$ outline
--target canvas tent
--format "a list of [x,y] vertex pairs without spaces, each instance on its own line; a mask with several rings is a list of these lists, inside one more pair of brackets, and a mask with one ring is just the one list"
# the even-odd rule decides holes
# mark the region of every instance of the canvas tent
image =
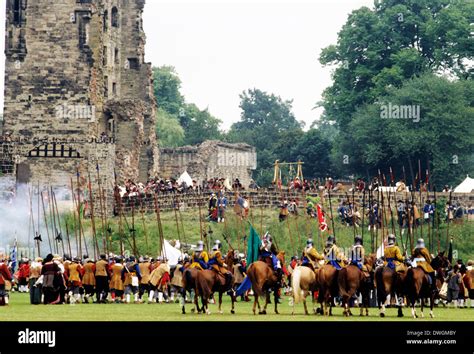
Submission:
[[169,242],[165,240],[164,243],[164,252],[162,252],[161,256],[165,256],[168,260],[168,265],[172,266],[176,265],[178,263],[178,259],[182,256],[182,254],[180,250],[172,246]]
[[179,184],[186,183],[187,186],[190,187],[193,185],[193,181],[190,175],[189,175],[186,170],[178,179],[177,182]]
[[474,179],[467,176],[465,180],[454,189],[454,193],[471,193],[474,189]]

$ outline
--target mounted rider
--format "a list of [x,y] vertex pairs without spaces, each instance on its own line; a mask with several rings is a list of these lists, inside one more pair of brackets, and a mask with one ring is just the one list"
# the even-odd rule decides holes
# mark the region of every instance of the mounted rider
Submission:
[[227,268],[227,266],[224,262],[224,259],[222,255],[221,250],[222,244],[220,240],[216,240],[212,250],[213,251],[211,255],[207,266],[217,272],[217,274],[222,275],[227,283],[231,282],[232,274]]
[[265,262],[266,258],[271,258],[273,269],[277,274],[278,277],[280,278],[282,274],[282,267],[280,262],[277,257],[277,251],[275,246],[272,241],[272,236],[267,232],[263,237],[259,251],[260,255],[259,259]]
[[343,254],[339,249],[336,244],[336,240],[334,236],[333,235],[329,235],[327,240],[326,242],[326,246],[324,249],[324,257],[326,261],[326,264],[330,264],[336,268],[338,270],[342,269],[342,262],[343,262],[345,258]]
[[208,265],[209,259],[208,253],[204,250],[204,242],[202,241],[198,241],[198,243],[192,257],[192,263],[189,268],[197,268],[201,270],[208,269]]
[[309,238],[306,243],[306,246],[303,252],[302,262],[301,266],[306,266],[314,270],[320,267],[318,263],[320,260],[324,260],[324,257],[318,253],[311,238]]
[[388,246],[384,250],[384,265],[398,272],[405,272],[406,268],[403,263],[405,260],[398,246],[396,246],[396,236],[391,233],[388,237]]
[[418,239],[415,247],[412,252],[412,257],[413,261],[412,263],[413,267],[419,267],[423,269],[425,273],[429,275],[430,283],[432,291],[434,292],[437,290],[436,285],[435,270],[432,268],[431,263],[432,260],[429,252],[425,246],[424,240],[421,238]]
[[350,264],[357,266],[363,273],[365,277],[370,277],[369,271],[367,267],[364,263],[365,259],[365,250],[363,246],[363,240],[361,235],[356,235],[354,239],[354,244],[351,249],[350,256]]

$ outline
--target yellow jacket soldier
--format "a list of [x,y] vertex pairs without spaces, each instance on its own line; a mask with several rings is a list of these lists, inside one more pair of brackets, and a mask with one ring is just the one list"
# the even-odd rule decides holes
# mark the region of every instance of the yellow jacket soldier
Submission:
[[207,269],[208,267],[207,262],[208,264],[209,258],[209,257],[206,251],[204,251],[204,245],[203,241],[198,241],[198,244],[193,254],[192,259],[192,263],[189,268],[197,268],[201,270]]
[[412,263],[413,267],[419,267],[423,269],[425,273],[429,274],[430,283],[432,290],[436,292],[436,286],[435,271],[431,265],[431,256],[428,250],[426,249],[424,241],[421,237],[417,242],[417,244],[412,252],[412,257],[413,261]]
[[94,272],[95,274],[95,264],[93,260],[89,258],[84,266],[84,273],[83,277],[82,282],[84,289],[84,299],[85,303],[89,303],[89,298],[93,296],[95,288],[96,282]]
[[151,264],[148,257],[144,257],[143,259],[140,259],[139,267],[141,275],[141,278],[139,286],[139,303],[143,302],[143,296],[146,292],[149,296],[149,285],[151,269]]
[[326,246],[324,250],[324,257],[326,261],[326,264],[330,264],[334,266],[338,270],[342,269],[342,263],[345,259],[344,255],[339,249],[336,244],[335,236],[331,235],[329,235],[327,240],[326,242]]
[[398,246],[396,246],[396,239],[395,235],[391,234],[388,237],[388,246],[384,250],[384,265],[398,272],[405,272],[406,268],[403,263],[405,259],[402,254]]
[[115,259],[115,264],[111,268],[111,273],[112,273],[110,282],[109,286],[111,291],[112,300],[116,302],[120,302],[123,296],[124,286],[122,278],[123,260],[120,256]]
[[227,266],[224,262],[221,251],[221,242],[217,239],[213,247],[213,253],[212,253],[208,263],[208,266],[219,274],[223,276],[225,280],[226,284],[227,284],[232,281],[232,274],[227,270]]
[[319,254],[314,246],[313,240],[311,238],[306,241],[306,246],[303,252],[302,262],[302,266],[306,266],[311,268],[314,270],[320,267],[318,262],[321,260],[324,260],[324,256],[323,256]]

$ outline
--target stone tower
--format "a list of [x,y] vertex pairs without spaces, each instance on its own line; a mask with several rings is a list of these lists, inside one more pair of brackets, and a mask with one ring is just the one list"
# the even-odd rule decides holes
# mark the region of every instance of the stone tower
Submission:
[[3,131],[5,135],[3,153],[6,160],[5,145],[9,146],[16,183],[41,182],[65,185],[76,172],[95,174],[97,163],[103,176],[111,183],[115,175],[120,182],[128,178],[145,181],[148,176],[155,174],[158,164],[158,151],[155,132],[156,104],[153,93],[151,64],[144,62],[145,36],[143,29],[142,16],[145,0],[7,0],[6,27],[6,42],[5,97]]

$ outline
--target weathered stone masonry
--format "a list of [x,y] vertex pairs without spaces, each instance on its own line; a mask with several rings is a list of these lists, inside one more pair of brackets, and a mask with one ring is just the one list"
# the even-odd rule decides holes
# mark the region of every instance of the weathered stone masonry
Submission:
[[[102,177],[110,185],[114,179],[114,171],[120,183],[127,178],[142,180],[157,173],[159,152],[157,148],[155,130],[156,103],[153,94],[151,65],[144,62],[145,35],[143,29],[142,16],[145,0],[7,0],[6,27],[6,43],[5,100],[3,133],[13,138],[14,143],[3,143],[2,166],[4,176],[15,176],[17,182],[34,182],[68,185],[77,168],[84,176],[90,171],[94,179],[96,163],[100,165]],[[12,160],[10,165],[6,162],[8,155]]]

